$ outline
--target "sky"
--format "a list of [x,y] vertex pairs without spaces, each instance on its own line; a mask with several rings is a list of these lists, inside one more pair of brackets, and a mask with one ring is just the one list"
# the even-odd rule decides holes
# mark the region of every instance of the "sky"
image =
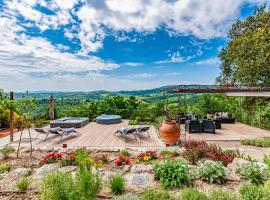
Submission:
[[232,24],[238,19],[243,20],[253,13],[255,9],[266,3],[270,3],[270,0],[144,0],[9,0],[0,0],[0,87],[7,91],[38,91],[43,90],[56,91],[131,90],[154,88],[166,85],[185,84],[214,84],[216,78],[220,73],[218,56],[220,49],[226,45],[228,41],[227,34]]

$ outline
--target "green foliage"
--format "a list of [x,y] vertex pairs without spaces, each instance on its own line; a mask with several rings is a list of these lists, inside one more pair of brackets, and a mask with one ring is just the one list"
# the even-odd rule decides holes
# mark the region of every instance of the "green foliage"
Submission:
[[49,120],[43,118],[39,118],[39,119],[34,120],[34,124],[36,128],[40,128],[48,124],[49,124]]
[[241,139],[240,141],[242,145],[247,145],[261,147],[270,147],[270,137],[265,137],[263,138],[246,139]]
[[270,176],[269,171],[265,166],[258,164],[260,163],[252,162],[248,162],[250,163],[241,164],[243,165],[238,165],[237,169],[239,173],[243,178],[248,180],[252,183],[257,184],[263,184]]
[[143,200],[162,200],[160,199],[169,200],[174,200],[174,198],[167,192],[169,191],[163,190],[151,189],[146,191],[145,191],[143,195],[138,199]]
[[90,157],[90,156],[87,150],[83,148],[79,148],[81,149],[77,149],[75,152],[75,157],[78,164],[82,163],[89,159]]
[[128,157],[132,156],[131,155],[127,149],[123,149],[119,151],[121,152],[118,154],[123,155],[124,155]]
[[237,200],[239,199],[238,196],[230,191],[231,192],[227,191],[224,191],[220,189],[214,189],[209,195],[208,199],[211,200]]
[[112,176],[109,180],[109,186],[113,193],[113,194],[118,195],[123,194],[123,193],[125,189],[125,180],[122,175],[114,175],[116,176]]
[[174,150],[164,149],[160,151],[160,155],[164,155],[162,156],[166,155],[177,156],[180,154],[176,151],[178,150]]
[[6,162],[7,163],[1,163],[0,166],[0,174],[8,173],[10,171],[11,167],[10,163]]
[[24,191],[28,189],[30,185],[29,179],[27,177],[23,177],[23,178],[19,180],[16,184],[16,186],[20,191]]
[[201,193],[198,189],[194,188],[186,188],[182,190],[180,195],[180,199],[183,200],[208,200],[207,196],[202,192]]
[[270,84],[270,71],[269,64],[270,54],[268,50],[270,46],[269,38],[270,36],[270,31],[269,33],[270,26],[268,22],[270,21],[270,11],[263,7],[256,10],[253,14],[243,21],[238,21],[234,24],[229,32],[229,41],[227,46],[221,50],[219,57],[221,61],[221,74],[218,80],[221,83],[237,84],[248,85],[262,85],[262,86]]
[[70,172],[64,173],[58,172],[50,174],[43,179],[43,185],[41,196],[41,200],[92,200],[96,199],[97,195],[101,188],[101,180],[98,174],[93,173],[91,166],[88,166],[86,162],[81,162],[77,169],[77,174],[74,180]]
[[4,159],[6,159],[10,156],[8,155],[12,153],[15,151],[15,148],[11,146],[7,145],[5,145],[1,150],[0,148],[0,153],[3,154]]
[[191,178],[188,167],[184,162],[178,159],[174,160],[170,158],[166,158],[165,160],[159,163],[156,163],[153,168],[154,174],[154,176],[156,180],[160,180],[161,184],[164,188],[179,188],[183,186],[189,186],[191,183]]
[[266,195],[262,188],[256,185],[248,183],[249,184],[245,184],[240,187],[239,191],[242,200],[268,200],[268,198],[266,198],[267,194]]
[[206,181],[210,183],[216,183],[221,184],[225,182],[227,177],[227,174],[224,166],[222,163],[222,162],[207,161],[203,163],[198,167],[198,174],[200,179]]
[[268,155],[264,154],[264,158],[263,159],[264,163],[268,166],[269,169],[270,167],[270,155]]
[[139,200],[139,198],[137,196],[133,195],[123,195],[119,196],[115,196],[114,195],[113,200]]
[[101,181],[100,177],[96,174],[92,172],[92,167],[88,165],[88,162],[83,162],[79,164],[77,171],[77,186],[82,200],[96,199],[97,195],[101,189]]
[[67,173],[58,172],[47,175],[43,178],[42,191],[40,198],[42,200],[81,200],[79,190],[76,186],[76,184],[72,177],[71,173]]

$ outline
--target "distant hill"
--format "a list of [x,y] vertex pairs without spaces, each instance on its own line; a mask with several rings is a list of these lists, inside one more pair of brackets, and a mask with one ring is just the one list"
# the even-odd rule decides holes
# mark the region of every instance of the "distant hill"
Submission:
[[[73,92],[51,91],[30,91],[27,93],[20,93],[22,92],[15,93],[15,98],[19,99],[20,98],[24,96],[33,97],[39,99],[48,99],[49,95],[54,95],[55,98],[82,98],[90,100],[96,100],[103,99],[109,96],[135,96],[139,97],[144,98],[150,97],[157,100],[161,98],[165,98],[163,96],[163,92],[167,89],[178,87],[180,87],[177,85],[170,85],[161,87],[158,88],[142,90],[124,91],[125,90],[119,91],[108,91],[102,90],[87,92]],[[201,85],[185,85],[183,86],[179,86],[182,87],[205,87]],[[204,86],[207,87],[209,86]]]

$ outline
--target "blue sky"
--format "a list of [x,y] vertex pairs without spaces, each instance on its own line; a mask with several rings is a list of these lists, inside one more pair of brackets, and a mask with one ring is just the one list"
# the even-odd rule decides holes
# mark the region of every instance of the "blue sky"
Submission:
[[218,56],[220,49],[227,44],[227,33],[231,25],[238,19],[244,19],[251,14],[258,7],[270,0],[229,0],[225,1],[213,0],[111,0],[21,0],[0,0],[0,88],[16,91],[37,90],[75,91],[110,90],[127,90],[153,88],[165,85],[180,84],[213,84],[219,73],[219,63]]

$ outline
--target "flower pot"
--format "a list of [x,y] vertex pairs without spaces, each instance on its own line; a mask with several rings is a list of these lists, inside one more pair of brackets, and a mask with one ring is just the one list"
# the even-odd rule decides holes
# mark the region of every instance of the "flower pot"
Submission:
[[180,135],[180,127],[178,123],[177,124],[175,120],[170,120],[172,121],[164,121],[159,129],[161,138],[166,145],[173,145],[177,143],[179,139]]

